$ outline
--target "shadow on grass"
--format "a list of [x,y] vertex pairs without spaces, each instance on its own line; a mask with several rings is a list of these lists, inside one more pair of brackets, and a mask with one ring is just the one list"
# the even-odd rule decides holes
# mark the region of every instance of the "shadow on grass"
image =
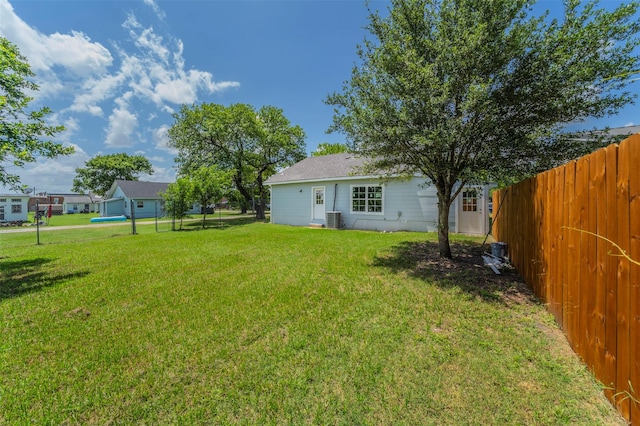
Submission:
[[404,242],[392,248],[388,255],[376,256],[373,265],[387,268],[395,272],[404,272],[412,276],[446,289],[458,288],[472,297],[476,297],[488,302],[511,303],[539,303],[533,292],[529,288],[515,270],[511,269],[503,270],[501,275],[494,274],[490,268],[484,265],[482,257],[481,244],[469,241],[451,242],[451,248],[453,255],[453,259],[446,259],[440,258],[437,242],[424,241],[420,242]]
[[82,277],[88,275],[88,272],[65,273],[57,273],[46,265],[53,260],[45,258],[35,258],[37,259],[19,260],[12,261],[4,259],[0,262],[0,268],[3,272],[0,276],[0,301],[11,298],[18,297],[50,287],[73,278]]
[[[258,222],[265,222],[251,217],[244,217],[232,218],[223,216],[223,219],[215,218],[207,218],[205,221],[205,225],[204,229],[209,230],[225,230],[234,227],[246,225]],[[186,231],[203,230],[203,224],[202,219],[198,221],[183,222],[182,231]],[[180,226],[176,223],[176,231]]]

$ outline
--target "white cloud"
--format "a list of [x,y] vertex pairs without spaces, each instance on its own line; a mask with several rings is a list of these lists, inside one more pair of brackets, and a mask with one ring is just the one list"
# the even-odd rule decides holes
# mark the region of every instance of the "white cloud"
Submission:
[[167,167],[160,167],[156,164],[152,163],[152,166],[154,171],[153,175],[148,175],[139,179],[141,180],[145,180],[159,182],[168,182],[170,183],[175,181],[176,177],[176,172],[175,168]]
[[161,10],[157,4],[154,0],[143,0],[146,5],[150,6],[156,15],[160,20],[163,20],[166,16],[165,12]]
[[[175,154],[175,150],[168,148],[166,138],[153,127],[140,134],[136,133],[140,116],[151,122],[174,113],[177,105],[195,103],[201,95],[218,92],[240,86],[237,81],[216,81],[210,72],[194,69],[186,70],[182,41],[165,34],[158,34],[151,25],[142,25],[131,13],[122,24],[128,37],[112,42],[111,51],[100,43],[92,40],[88,34],[70,29],[65,33],[43,34],[17,16],[8,0],[0,0],[0,34],[16,43],[37,74],[37,82],[40,86],[38,97],[55,101],[56,112],[49,119],[65,124],[68,130],[58,138],[65,143],[71,143],[75,135],[81,135],[84,141],[104,132],[105,138],[103,142],[105,147],[133,147],[152,139],[158,149]],[[157,0],[143,0],[161,20],[165,13],[158,7]],[[88,152],[95,153],[101,147],[91,146]],[[81,114],[87,114],[95,118],[83,120]],[[101,123],[98,128],[86,128]]]
[[34,163],[29,163],[23,168],[17,171],[20,177],[22,183],[31,187],[35,187],[37,192],[62,193],[69,193],[71,189],[73,180],[76,175],[75,170],[78,167],[82,167],[89,158],[85,151],[80,146],[73,144],[64,144],[75,147],[76,152],[68,156],[64,156],[53,159],[40,158]]
[[153,138],[155,142],[155,146],[156,148],[167,152],[173,155],[178,155],[178,150],[172,147],[168,147],[169,141],[169,137],[167,132],[170,126],[167,125],[163,125],[153,131]]
[[[162,62],[167,63],[170,55],[169,49],[163,45],[163,38],[160,36],[154,33],[153,27],[145,28],[137,21],[135,16],[131,12],[123,24],[124,28],[129,30],[129,36],[133,39],[134,43],[142,52],[160,58]],[[136,30],[141,30],[140,32],[136,32]]]
[[635,126],[634,122],[630,122],[626,124],[625,123],[624,127],[628,127]]
[[73,103],[69,108],[72,112],[86,112],[95,116],[103,116],[103,110],[98,104],[117,95],[119,89],[125,81],[125,76],[121,73],[114,75],[106,75],[96,79],[88,79],[79,90],[79,94],[75,96]]
[[109,124],[105,141],[105,145],[109,147],[131,147],[135,145],[132,135],[137,127],[137,117],[126,109],[121,107],[113,110],[113,111],[109,118]]
[[131,13],[123,25],[127,29],[137,48],[142,52],[141,56],[131,55],[121,49],[120,54],[123,58],[122,72],[131,79],[130,86],[135,92],[138,97],[150,100],[161,108],[166,107],[165,103],[180,104],[187,104],[195,102],[199,91],[203,90],[209,93],[213,93],[240,86],[240,82],[230,81],[216,82],[211,73],[198,70],[192,70],[184,71],[183,44],[179,39],[169,43],[155,33],[152,27],[144,28]]
[[56,67],[62,67],[69,75],[64,77],[73,80],[87,78],[92,75],[104,74],[113,61],[111,54],[101,43],[93,42],[86,34],[76,31],[72,31],[68,34],[55,33],[50,35],[43,34],[31,27],[16,15],[8,0],[0,0],[0,34],[9,39],[17,45],[22,53],[28,60],[33,70],[37,75],[37,81],[41,87],[41,94],[50,94],[57,93],[64,89],[65,84],[61,83],[58,76],[61,71]]

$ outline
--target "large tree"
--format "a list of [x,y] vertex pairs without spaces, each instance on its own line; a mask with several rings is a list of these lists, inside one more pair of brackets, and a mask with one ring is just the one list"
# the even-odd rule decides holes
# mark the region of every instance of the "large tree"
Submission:
[[118,154],[97,155],[86,162],[84,168],[76,168],[76,176],[73,181],[72,191],[82,193],[89,191],[102,196],[108,191],[115,180],[138,180],[141,173],[153,174],[153,170],[152,166],[148,159],[141,155],[131,155],[124,153],[116,153]]
[[19,49],[5,38],[0,36],[0,184],[17,187],[20,181],[19,176],[9,171],[9,167],[23,167],[26,163],[35,162],[38,155],[48,158],[54,158],[60,155],[67,155],[74,152],[73,147],[65,147],[61,144],[47,139],[64,130],[63,126],[48,125],[44,118],[52,112],[47,106],[38,110],[28,111],[28,105],[34,99],[26,94],[37,91],[39,87],[29,79],[34,75],[26,58],[20,54]]
[[545,16],[532,16],[533,0],[392,0],[387,17],[371,12],[368,28],[374,37],[358,47],[359,61],[341,92],[330,95],[325,102],[335,106],[334,122],[330,130],[344,132],[355,151],[371,159],[369,169],[386,170],[389,175],[422,173],[437,190],[439,216],[438,235],[440,256],[450,257],[448,218],[451,205],[465,183],[497,181],[529,174],[580,152],[569,138],[558,137],[563,125],[577,122],[588,116],[601,117],[615,112],[634,98],[624,88],[630,71],[637,69],[639,58],[632,53],[638,44],[637,2],[625,4],[610,12],[598,8],[597,1],[565,0],[564,16],[558,20]]
[[348,152],[349,146],[345,144],[341,143],[333,143],[323,142],[319,143],[315,151],[313,151],[311,155],[315,157],[316,156],[321,156]]
[[263,182],[279,168],[288,166],[305,157],[304,142],[305,134],[299,126],[292,126],[280,108],[265,106],[256,111],[252,106],[245,104],[234,104],[227,107],[219,104],[201,104],[191,106],[183,105],[179,113],[174,115],[175,123],[169,130],[170,145],[180,150],[177,159],[181,175],[187,176],[201,166],[217,165],[220,169],[231,171],[234,186],[249,205],[256,197],[260,202],[255,205],[257,218],[261,219],[265,218],[264,206],[266,193]]

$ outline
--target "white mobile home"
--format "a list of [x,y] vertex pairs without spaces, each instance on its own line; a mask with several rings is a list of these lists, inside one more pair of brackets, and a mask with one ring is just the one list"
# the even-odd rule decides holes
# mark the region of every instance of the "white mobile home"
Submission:
[[[436,190],[433,186],[425,185],[428,179],[416,176],[409,180],[392,180],[384,182],[380,176],[364,175],[359,171],[365,162],[364,158],[344,153],[315,157],[309,157],[269,178],[265,183],[271,187],[271,223],[301,226],[314,225],[327,227],[387,231],[437,231],[438,217]],[[452,205],[449,218],[451,232],[473,234],[486,234],[489,229],[489,186],[470,186],[463,189]]]
[[18,195],[14,194],[0,194],[0,223],[7,222],[28,222],[28,203],[30,196],[26,194],[22,194]]

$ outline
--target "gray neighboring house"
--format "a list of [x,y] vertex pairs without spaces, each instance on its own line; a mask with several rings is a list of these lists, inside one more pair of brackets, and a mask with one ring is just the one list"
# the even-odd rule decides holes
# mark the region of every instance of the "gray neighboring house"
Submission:
[[103,198],[90,193],[89,195],[66,195],[64,196],[62,209],[64,213],[90,213],[99,212],[100,204]]
[[[119,180],[115,180],[108,192],[105,194],[105,198],[100,205],[100,215],[104,217],[109,216],[125,216],[131,219],[131,208],[133,207],[136,218],[146,218],[159,217],[165,215],[165,204],[162,194],[167,190],[169,183],[135,181]],[[200,213],[200,207],[195,205],[186,213],[193,214]]]
[[[436,190],[434,186],[425,186],[426,177],[416,176],[409,180],[392,180],[383,182],[380,176],[362,174],[359,170],[366,160],[353,154],[343,153],[307,158],[271,177],[265,183],[271,188],[271,210],[270,217],[272,223],[299,226],[324,226],[332,228],[342,228],[383,231],[437,231],[438,215]],[[451,232],[471,234],[486,234],[489,229],[489,185],[479,186],[474,185],[463,189],[452,205],[449,218],[449,224]]]

